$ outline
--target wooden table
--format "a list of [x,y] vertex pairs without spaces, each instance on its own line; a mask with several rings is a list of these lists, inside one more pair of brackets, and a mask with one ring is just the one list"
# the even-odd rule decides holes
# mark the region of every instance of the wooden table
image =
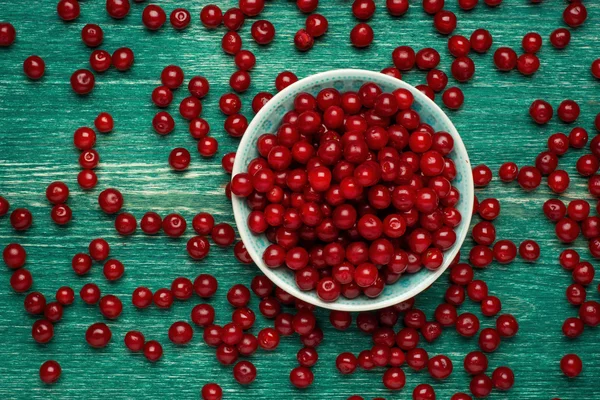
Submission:
[[[55,337],[48,345],[37,345],[29,334],[35,318],[24,313],[23,296],[10,290],[8,269],[0,270],[1,398],[198,398],[201,385],[214,380],[223,387],[226,399],[344,399],[355,393],[368,398],[407,399],[417,383],[432,383],[440,400],[458,391],[468,392],[469,378],[461,366],[465,353],[477,349],[476,339],[464,339],[448,328],[436,343],[423,345],[431,355],[446,354],[453,360],[455,372],[444,382],[434,382],[426,372],[415,373],[407,368],[407,385],[402,392],[392,394],[383,387],[381,369],[341,377],[335,368],[335,357],[342,351],[358,352],[371,346],[371,340],[354,327],[343,333],[332,330],[325,311],[317,312],[326,339],[318,349],[320,361],[314,368],[315,382],[307,391],[294,390],[287,377],[296,364],[295,354],[301,346],[297,337],[284,337],[278,351],[253,357],[259,376],[250,387],[241,387],[232,379],[231,368],[218,365],[213,350],[203,343],[199,329],[191,345],[177,348],[168,341],[167,330],[173,321],[187,319],[198,299],[174,305],[171,310],[137,310],[129,303],[132,290],[141,284],[156,289],[169,286],[174,277],[211,273],[219,278],[219,293],[209,302],[216,308],[218,323],[228,322],[231,310],[225,299],[226,290],[234,283],[249,284],[258,269],[238,263],[231,250],[214,247],[204,262],[193,262],[185,252],[186,238],[149,237],[139,233],[126,239],[115,234],[112,217],[99,212],[96,196],[106,187],[120,188],[125,197],[125,209],[139,218],[147,211],[182,213],[189,221],[198,211],[212,212],[218,221],[233,223],[231,208],[222,193],[229,178],[220,167],[221,156],[236,149],[238,141],[224,133],[217,99],[228,90],[228,78],[235,69],[232,57],[225,55],[218,46],[225,29],[205,30],[198,18],[203,2],[160,1],[167,13],[179,6],[189,8],[194,20],[189,28],[177,33],[167,24],[159,32],[149,32],[140,24],[143,4],[133,4],[129,17],[117,22],[105,14],[103,1],[83,1],[79,20],[64,24],[55,13],[56,1],[26,2],[0,0],[0,19],[12,22],[19,34],[12,48],[0,48],[0,192],[14,207],[26,206],[34,213],[34,226],[25,233],[14,233],[6,216],[0,220],[0,247],[19,241],[28,251],[27,267],[36,279],[33,288],[51,298],[58,287],[68,285],[78,291],[86,282],[96,282],[104,292],[119,296],[126,306],[120,319],[107,322],[113,331],[113,341],[106,349],[90,350],[83,333],[91,323],[104,320],[96,307],[84,305],[78,297],[55,328]],[[571,44],[564,50],[554,50],[547,39],[551,31],[564,25],[560,16],[567,2],[557,0],[535,5],[525,0],[506,0],[499,8],[491,9],[481,2],[472,12],[460,11],[454,1],[446,1],[459,18],[457,33],[467,36],[476,28],[486,28],[494,35],[494,48],[508,45],[520,52],[521,37],[532,30],[544,36],[540,72],[528,78],[515,71],[501,74],[492,65],[493,52],[472,55],[478,69],[472,82],[460,85],[467,97],[462,110],[448,113],[464,138],[473,164],[486,163],[495,171],[506,160],[530,166],[552,132],[569,132],[572,127],[554,120],[541,128],[531,122],[526,109],[535,98],[544,98],[555,107],[566,97],[580,102],[582,113],[578,123],[594,135],[593,118],[599,111],[599,84],[589,73],[590,64],[598,56],[600,4],[586,0],[589,16],[585,26],[572,30]],[[554,236],[552,224],[543,218],[542,203],[552,195],[545,184],[527,195],[514,184],[502,184],[496,177],[489,187],[476,192],[479,198],[497,197],[503,209],[496,225],[499,238],[515,240],[534,239],[542,246],[542,258],[531,265],[520,260],[505,266],[495,264],[476,273],[503,302],[503,312],[514,314],[520,322],[520,333],[489,356],[491,370],[503,364],[515,369],[516,383],[510,393],[493,392],[492,399],[596,399],[600,369],[597,330],[587,328],[579,340],[567,340],[560,331],[563,320],[578,311],[566,302],[564,292],[572,279],[556,262],[563,246]],[[349,31],[355,23],[348,1],[324,0],[317,10],[329,19],[329,31],[307,54],[297,52],[292,45],[293,34],[304,25],[304,17],[290,1],[269,1],[261,17],[274,22],[277,38],[268,46],[258,47],[249,35],[250,21],[241,30],[244,45],[258,56],[251,89],[243,95],[243,112],[251,118],[251,98],[259,91],[274,91],[275,75],[286,68],[301,77],[326,70],[350,67],[378,70],[391,65],[391,52],[396,46],[435,47],[442,55],[441,69],[448,71],[451,60],[446,47],[446,38],[436,33],[417,0],[403,18],[390,18],[381,0],[371,24],[377,39],[368,49],[356,50],[349,44]],[[176,107],[187,91],[179,89],[169,110],[176,117],[176,130],[165,138],[154,134],[150,122],[157,109],[149,102],[152,89],[159,84],[160,71],[168,64],[180,64],[188,78],[200,74],[210,79],[211,92],[203,102],[203,113],[220,145],[217,157],[202,160]],[[135,52],[135,66],[125,74],[112,69],[96,76],[96,87],[90,96],[76,96],[68,84],[72,71],[88,67],[89,49],[80,41],[80,31],[85,23],[99,23],[105,30],[104,50],[128,46]],[[101,110],[111,112],[117,124],[113,133],[99,136],[96,147],[101,158],[98,187],[87,193],[76,185],[78,151],[71,144],[75,128],[90,125]],[[112,244],[112,255],[126,265],[126,276],[114,284],[104,280],[99,263],[87,277],[75,276],[69,262],[76,252],[85,251],[91,238],[104,237]],[[52,224],[44,194],[47,184],[60,179],[71,187],[69,202],[75,216],[67,228]],[[126,350],[122,342],[125,332],[136,329],[164,344],[165,356],[156,365]],[[575,173],[575,160],[587,150],[574,150],[561,158],[560,167],[571,173],[572,185],[561,199],[589,198],[585,181]],[[29,81],[22,73],[22,61],[33,53],[45,58],[48,72],[40,82]],[[171,173],[166,159],[173,147],[187,147],[194,156],[186,173]],[[448,284],[445,276],[426,293],[418,297],[417,304],[431,317]],[[572,351],[581,355],[585,372],[571,381],[559,372],[559,358]],[[46,387],[38,378],[38,367],[47,359],[59,360],[64,371],[59,383]],[[415,85],[424,82],[425,73],[411,70],[403,79]],[[585,260],[591,258],[582,238],[574,244]],[[466,301],[459,311],[480,313],[476,304]],[[588,299],[599,299],[595,284],[589,288]],[[272,322],[259,317],[254,332]],[[482,327],[494,326],[494,319],[482,317]],[[230,0],[220,3],[224,10],[238,3]]]

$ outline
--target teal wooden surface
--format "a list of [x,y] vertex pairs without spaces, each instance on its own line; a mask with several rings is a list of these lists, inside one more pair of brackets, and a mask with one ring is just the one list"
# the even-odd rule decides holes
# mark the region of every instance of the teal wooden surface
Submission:
[[[96,307],[84,306],[79,298],[55,327],[55,338],[47,345],[36,345],[29,332],[34,319],[22,309],[23,296],[13,293],[8,283],[10,270],[0,270],[0,398],[198,398],[203,383],[216,380],[224,389],[226,399],[344,399],[354,393],[368,398],[407,399],[418,382],[432,383],[440,399],[449,399],[453,392],[468,391],[469,378],[462,368],[463,355],[477,348],[476,340],[460,338],[453,329],[447,329],[436,343],[423,345],[432,354],[446,353],[453,361],[455,372],[444,382],[433,382],[427,373],[414,373],[407,368],[407,386],[398,394],[385,390],[381,382],[382,369],[339,376],[333,362],[340,351],[358,352],[371,346],[370,339],[353,328],[340,334],[329,326],[326,312],[318,312],[319,322],[325,333],[313,386],[303,392],[292,387],[288,380],[289,371],[296,366],[295,353],[301,346],[297,337],[285,337],[276,353],[261,352],[252,358],[258,370],[258,378],[250,387],[242,387],[233,380],[230,367],[221,367],[197,330],[192,344],[178,348],[167,340],[167,329],[174,320],[186,319],[198,299],[174,305],[171,310],[135,310],[130,303],[131,290],[142,284],[155,290],[169,285],[177,275],[192,278],[205,271],[219,278],[219,292],[210,302],[216,309],[219,324],[228,321],[231,310],[225,299],[227,288],[236,283],[249,283],[257,268],[238,264],[230,249],[212,248],[209,257],[200,263],[190,260],[185,251],[185,240],[137,235],[125,239],[115,234],[111,218],[99,212],[96,199],[102,188],[117,187],[125,195],[125,209],[140,218],[145,211],[180,212],[189,220],[200,210],[214,213],[218,221],[233,222],[230,206],[222,194],[228,178],[219,167],[221,155],[234,150],[237,142],[222,131],[223,116],[217,111],[218,97],[228,90],[228,78],[235,68],[232,58],[222,53],[219,44],[224,30],[206,31],[197,18],[204,2],[160,1],[167,12],[180,6],[190,9],[194,20],[188,29],[178,33],[168,26],[151,34],[140,23],[143,4],[132,4],[131,14],[121,22],[108,18],[102,1],[81,1],[82,16],[71,24],[57,19],[54,1],[32,2],[0,0],[0,19],[12,22],[18,31],[17,42],[9,49],[0,48],[0,192],[14,207],[28,206],[34,214],[34,225],[26,234],[14,233],[6,217],[0,219],[0,248],[16,240],[28,250],[27,268],[34,274],[34,288],[50,298],[59,286],[70,285],[78,292],[84,283],[95,281],[105,293],[115,294],[124,301],[124,312],[117,321],[107,321],[113,332],[113,342],[103,350],[91,350],[84,341],[84,332],[91,323],[104,320]],[[462,110],[449,114],[464,139],[474,165],[485,162],[495,171],[504,160],[530,165],[550,134],[572,128],[554,120],[543,128],[532,124],[527,114],[528,105],[536,98],[545,98],[555,106],[566,97],[578,101],[583,111],[578,123],[593,133],[593,117],[600,109],[598,98],[599,83],[588,74],[591,61],[600,56],[598,47],[600,4],[588,0],[588,23],[572,32],[572,42],[566,50],[553,50],[546,37],[562,23],[561,14],[567,2],[556,0],[534,5],[525,0],[507,0],[494,10],[481,3],[471,12],[458,11],[456,1],[448,0],[447,8],[458,13],[458,33],[468,36],[475,28],[484,27],[494,35],[494,48],[507,45],[519,50],[521,36],[535,30],[544,36],[540,70],[533,78],[494,70],[491,53],[472,56],[478,68],[474,80],[461,86],[467,99]],[[514,369],[517,383],[509,393],[493,392],[491,399],[596,399],[600,364],[597,329],[587,329],[577,341],[565,340],[560,331],[563,319],[578,312],[565,301],[564,291],[572,279],[558,265],[557,256],[564,247],[554,237],[552,225],[543,218],[540,205],[551,195],[545,185],[527,196],[513,184],[503,185],[495,178],[491,186],[477,192],[478,198],[499,197],[503,210],[497,224],[498,238],[538,240],[542,247],[542,257],[535,265],[517,261],[507,266],[494,265],[476,273],[503,302],[503,312],[515,314],[522,327],[517,337],[503,342],[499,350],[490,355],[490,370],[504,364]],[[349,46],[349,31],[355,22],[350,11],[351,1],[324,0],[317,10],[329,19],[330,30],[307,55],[296,52],[291,43],[294,32],[303,26],[305,17],[289,1],[269,2],[261,16],[274,22],[278,34],[271,46],[257,47],[250,37],[248,20],[241,32],[245,47],[255,52],[258,60],[250,90],[243,95],[245,115],[251,116],[250,102],[256,91],[272,91],[275,74],[286,68],[301,77],[334,68],[351,67],[379,70],[391,64],[391,52],[397,45],[438,48],[443,57],[441,68],[448,71],[451,60],[446,49],[446,39],[433,31],[431,17],[423,13],[419,1],[411,1],[411,9],[403,18],[390,18],[380,0],[372,24],[377,39],[369,49],[357,50]],[[220,144],[219,156],[206,160],[193,151],[192,167],[181,175],[168,169],[167,157],[172,147],[196,148],[183,120],[177,116],[175,132],[166,137],[157,137],[149,123],[156,110],[148,99],[163,67],[172,63],[182,66],[188,78],[199,73],[211,81],[211,93],[203,102],[204,114]],[[68,84],[70,74],[87,65],[90,51],[80,41],[80,28],[91,21],[104,27],[106,51],[129,45],[136,53],[135,67],[125,74],[112,70],[98,75],[95,91],[85,98],[74,95]],[[98,187],[90,192],[81,192],[76,183],[78,153],[71,144],[73,131],[80,126],[91,126],[99,111],[110,111],[117,124],[111,135],[99,135],[96,147],[101,156]],[[76,277],[69,266],[72,255],[85,250],[90,240],[101,235],[111,243],[113,256],[126,264],[126,277],[113,284],[106,282],[98,264],[87,277]],[[66,229],[52,224],[43,190],[53,180],[63,180],[73,189],[69,202],[75,217]],[[148,337],[163,342],[165,357],[155,365],[125,350],[122,340],[126,330],[139,329]],[[559,374],[559,358],[572,351],[581,355],[585,369],[580,377],[571,381]],[[39,82],[28,81],[22,73],[22,61],[33,53],[46,59],[47,75]],[[443,277],[416,301],[429,317],[445,292],[448,280]],[[51,387],[40,383],[37,368],[47,359],[57,359],[64,369],[60,381]],[[562,199],[588,198],[585,181],[572,173],[572,184]],[[574,163],[584,149],[562,156],[559,167],[574,173]],[[424,82],[424,73],[412,71],[404,79],[414,85]],[[582,239],[574,243],[584,259],[591,258]],[[186,95],[179,89],[170,110],[175,114],[178,101]],[[253,332],[272,323],[259,317]],[[459,310],[480,312],[468,300]],[[218,2],[224,10],[238,3],[230,0]],[[599,300],[595,286],[590,288],[587,298]],[[482,327],[493,326],[493,319],[482,317]]]

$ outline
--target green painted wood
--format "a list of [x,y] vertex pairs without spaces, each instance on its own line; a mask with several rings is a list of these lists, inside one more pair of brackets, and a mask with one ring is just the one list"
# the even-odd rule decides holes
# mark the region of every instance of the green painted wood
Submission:
[[[160,1],[167,12],[180,5],[192,11],[193,23],[186,31],[176,32],[168,26],[151,34],[139,22],[144,4],[133,4],[130,16],[118,22],[105,15],[103,1],[81,1],[82,17],[70,24],[57,20],[54,1],[30,2],[0,0],[0,20],[12,21],[18,32],[17,42],[10,49],[0,49],[0,193],[15,206],[29,206],[35,217],[34,227],[24,234],[14,233],[5,217],[0,220],[0,247],[17,240],[28,249],[28,267],[35,276],[34,288],[50,297],[60,285],[70,285],[78,291],[85,282],[98,282],[103,292],[118,295],[126,305],[118,321],[107,321],[113,332],[113,342],[104,350],[91,350],[83,339],[86,326],[103,319],[96,307],[84,306],[80,300],[66,310],[63,321],[55,325],[56,337],[47,345],[36,345],[29,334],[33,319],[21,308],[24,296],[12,293],[8,283],[10,271],[0,269],[0,377],[0,398],[198,398],[203,383],[216,380],[223,386],[226,399],[343,399],[354,393],[369,398],[406,399],[419,382],[433,383],[439,399],[448,399],[455,391],[468,391],[469,378],[461,367],[464,354],[477,348],[476,340],[462,338],[449,328],[436,343],[423,345],[432,354],[445,353],[453,360],[455,373],[444,382],[433,382],[426,373],[407,372],[407,388],[394,394],[382,388],[381,369],[340,377],[333,364],[340,351],[356,352],[371,346],[369,338],[352,329],[338,334],[328,325],[326,312],[317,313],[325,334],[313,387],[302,392],[291,387],[287,373],[296,366],[295,353],[300,347],[297,337],[284,337],[278,351],[253,357],[259,378],[250,387],[241,387],[232,379],[230,367],[221,367],[197,330],[192,345],[175,348],[166,337],[171,322],[186,318],[198,299],[174,305],[171,310],[134,310],[129,301],[132,290],[142,284],[154,290],[168,285],[177,275],[193,278],[202,271],[218,276],[220,289],[210,303],[216,307],[218,323],[226,323],[232,311],[224,299],[228,287],[236,283],[249,283],[257,268],[238,264],[230,249],[213,248],[205,262],[195,262],[186,257],[185,240],[139,235],[124,239],[115,234],[111,218],[98,211],[96,196],[104,187],[118,187],[125,195],[125,209],[140,218],[145,211],[180,212],[189,220],[199,211],[213,212],[218,221],[233,222],[230,206],[221,194],[228,178],[219,167],[220,157],[238,144],[221,130],[224,117],[217,111],[218,97],[228,90],[228,78],[235,69],[232,58],[223,54],[218,45],[224,30],[206,31],[197,19],[204,2]],[[588,0],[589,22],[574,31],[570,46],[561,52],[552,48],[546,39],[552,30],[562,25],[561,14],[566,2],[556,0],[534,6],[525,0],[508,0],[495,10],[481,4],[471,12],[458,11],[455,0],[446,5],[460,17],[457,33],[468,36],[474,28],[485,27],[494,35],[494,48],[505,44],[518,50],[523,33],[538,30],[546,40],[540,54],[542,67],[534,77],[498,72],[492,67],[492,53],[473,56],[478,71],[471,82],[461,86],[467,98],[463,109],[449,114],[463,136],[473,164],[486,163],[495,171],[504,160],[530,165],[550,134],[572,128],[554,121],[543,127],[533,125],[526,114],[529,103],[536,98],[545,98],[555,106],[566,97],[578,101],[583,111],[579,123],[592,132],[593,116],[599,111],[598,84],[588,73],[590,62],[598,56],[600,5]],[[502,299],[504,312],[516,314],[522,327],[517,337],[504,341],[498,351],[490,355],[490,369],[506,364],[515,370],[516,384],[511,392],[491,394],[493,399],[596,399],[600,367],[597,330],[589,329],[576,341],[565,340],[560,331],[562,320],[578,312],[564,300],[564,290],[572,280],[556,263],[563,246],[553,236],[552,225],[543,218],[540,205],[551,195],[545,185],[527,196],[513,184],[505,185],[495,180],[489,188],[477,191],[478,198],[499,197],[504,211],[497,222],[498,237],[519,241],[531,237],[542,245],[542,257],[535,265],[518,261],[507,266],[493,265],[475,275],[488,281],[492,293]],[[443,38],[432,30],[431,18],[422,12],[419,1],[412,1],[410,11],[403,18],[390,18],[380,1],[372,24],[377,38],[370,48],[358,51],[349,45],[348,34],[354,23],[349,1],[323,0],[318,10],[330,20],[330,32],[307,54],[296,53],[291,44],[294,32],[304,25],[304,18],[290,1],[269,2],[262,17],[274,22],[278,38],[270,46],[258,47],[251,41],[248,21],[241,32],[244,44],[258,56],[251,89],[243,97],[245,114],[251,115],[250,103],[255,92],[273,89],[275,74],[286,68],[302,77],[334,68],[353,67],[378,70],[391,64],[391,52],[396,46],[435,47],[443,54],[442,68],[447,71],[451,62]],[[195,150],[184,121],[176,115],[177,128],[169,137],[157,137],[149,124],[156,110],[149,101],[151,91],[158,83],[161,69],[172,62],[184,68],[187,78],[200,73],[211,81],[211,93],[203,102],[204,114],[220,144],[219,156],[206,160],[194,153],[191,168],[183,174],[171,173],[166,162],[170,149],[180,146]],[[95,91],[87,97],[75,96],[68,85],[70,73],[85,66],[90,52],[79,40],[81,27],[88,22],[99,23],[105,30],[104,48],[109,51],[129,45],[136,55],[135,68],[125,74],[112,70],[98,75]],[[90,124],[99,111],[111,111],[117,123],[111,135],[99,135],[96,148],[101,156],[98,187],[90,192],[81,192],[76,183],[78,153],[71,144],[73,130]],[[126,264],[126,277],[115,283],[105,282],[98,264],[88,277],[76,277],[69,266],[72,255],[85,250],[90,240],[101,235],[112,245],[112,255]],[[66,229],[52,225],[43,192],[48,183],[61,179],[70,185],[74,220]],[[126,330],[137,329],[164,344],[165,357],[154,365],[126,351],[122,342]],[[558,363],[563,353],[578,352],[585,365],[580,378],[569,381],[559,373]],[[47,63],[47,75],[39,82],[29,82],[22,74],[22,61],[31,54],[41,55]],[[58,359],[64,371],[60,381],[51,387],[39,382],[37,370],[46,359]],[[445,292],[447,279],[443,278],[416,301],[429,317]],[[588,198],[585,181],[574,174],[572,185],[562,199]],[[560,167],[574,173],[574,162],[584,151],[580,149],[561,158]],[[424,82],[423,72],[407,72],[405,80],[415,85]],[[170,109],[175,116],[185,90],[178,90]],[[590,259],[584,240],[575,242],[584,259]],[[468,301],[459,310],[479,313],[476,306]],[[259,317],[255,331],[272,323]],[[493,319],[482,317],[482,327],[493,326]],[[234,0],[219,2],[224,10],[234,5]],[[599,300],[594,286],[587,297]]]

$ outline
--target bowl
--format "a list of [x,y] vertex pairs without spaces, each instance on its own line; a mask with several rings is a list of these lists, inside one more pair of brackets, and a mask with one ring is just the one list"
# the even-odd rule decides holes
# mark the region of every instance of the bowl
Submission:
[[274,96],[255,116],[243,136],[236,154],[232,176],[246,171],[247,166],[252,159],[258,156],[256,145],[258,137],[263,133],[275,133],[285,113],[292,108],[295,96],[303,91],[316,95],[321,89],[333,87],[341,92],[348,91],[357,91],[364,83],[373,82],[377,84],[387,93],[399,88],[409,89],[414,96],[413,108],[420,114],[422,121],[431,125],[435,130],[448,132],[454,138],[454,148],[450,156],[456,164],[457,175],[452,184],[461,192],[460,200],[456,207],[462,215],[462,221],[455,229],[457,237],[455,244],[444,252],[444,261],[439,269],[432,271],[423,268],[417,273],[404,275],[394,284],[386,285],[380,296],[372,299],[362,295],[354,299],[347,299],[342,296],[334,302],[325,302],[318,298],[315,291],[301,291],[296,285],[293,272],[284,266],[273,270],[263,263],[262,254],[270,243],[264,235],[254,235],[247,226],[247,220],[250,210],[244,198],[232,196],[233,209],[238,231],[252,259],[267,277],[283,290],[306,302],[322,308],[354,312],[385,308],[409,299],[426,289],[447,269],[459,250],[467,234],[472,214],[474,190],[471,167],[466,149],[455,127],[443,111],[431,100],[415,88],[401,80],[377,72],[355,69],[339,69],[316,74],[295,82]]

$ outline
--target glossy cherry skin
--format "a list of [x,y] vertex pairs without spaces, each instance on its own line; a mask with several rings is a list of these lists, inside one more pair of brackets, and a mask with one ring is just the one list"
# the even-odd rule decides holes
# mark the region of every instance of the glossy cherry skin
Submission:
[[222,397],[223,393],[222,389],[218,384],[214,383],[207,383],[202,387],[201,394],[203,400],[222,400]]
[[171,12],[169,20],[174,29],[179,30],[185,29],[191,21],[191,16],[188,10],[181,8],[176,8]]
[[159,342],[154,340],[150,340],[145,343],[143,351],[144,355],[149,361],[154,362],[158,361],[162,357],[163,351],[162,347]]
[[186,344],[192,340],[193,336],[193,330],[191,326],[187,322],[183,321],[178,321],[173,323],[169,329],[168,334],[169,338],[173,343],[177,345],[181,345]]
[[102,348],[106,346],[110,341],[112,335],[111,331],[107,325],[103,323],[95,323],[90,326],[86,331],[85,338],[88,343],[91,347],[98,348]]
[[111,17],[115,19],[122,19],[126,17],[130,10],[130,5],[129,0],[106,0],[106,10]]
[[45,62],[41,57],[33,55],[29,57],[24,61],[23,66],[23,70],[26,76],[30,79],[34,80],[38,80],[42,78],[44,74],[45,70]]
[[166,14],[162,8],[158,5],[150,4],[143,9],[142,16],[142,22],[148,29],[153,30],[158,30],[163,26],[166,21]]
[[39,374],[40,378],[44,383],[48,384],[52,384],[56,382],[60,378],[61,372],[61,367],[59,363],[53,360],[48,360],[41,365],[39,370]]
[[95,83],[95,78],[92,72],[86,69],[81,69],[74,72],[71,76],[70,80],[71,86],[74,92],[80,95],[84,95],[89,93],[93,90]]
[[112,63],[112,59],[111,54],[104,50],[94,50],[90,55],[89,62],[92,69],[97,72],[103,72],[109,69]]
[[124,341],[126,346],[129,350],[133,352],[137,352],[142,351],[145,343],[145,337],[141,332],[137,331],[129,331],[125,336]]
[[223,18],[223,14],[221,10],[218,6],[213,4],[210,4],[203,7],[200,14],[200,19],[203,25],[208,28],[213,29],[218,27],[222,22]]
[[373,29],[368,24],[364,23],[359,23],[351,30],[350,35],[350,40],[353,46],[360,48],[368,47],[373,40],[374,36]]
[[16,31],[13,25],[7,22],[0,22],[0,47],[10,47],[15,40],[16,36]]
[[119,48],[113,52],[112,57],[112,62],[114,67],[119,71],[125,71],[129,70],[132,66],[134,62],[134,53],[130,48],[124,47],[123,48]]
[[581,359],[575,354],[567,354],[561,359],[560,364],[560,368],[564,375],[570,378],[574,378],[578,376],[582,372],[583,366]]

